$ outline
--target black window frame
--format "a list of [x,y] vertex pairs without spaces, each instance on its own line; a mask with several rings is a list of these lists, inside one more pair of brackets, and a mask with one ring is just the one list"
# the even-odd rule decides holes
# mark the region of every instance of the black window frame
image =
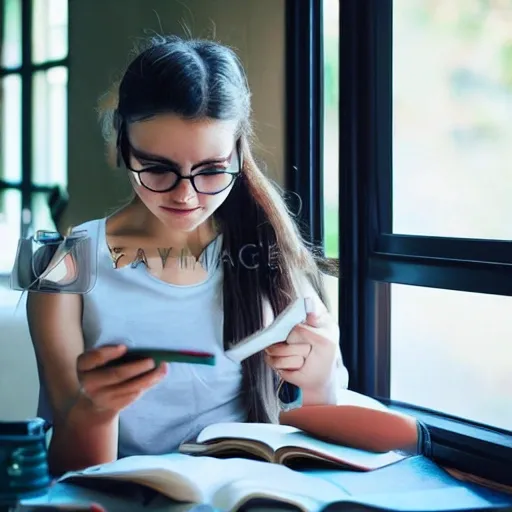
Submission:
[[[433,458],[439,464],[507,485],[512,485],[512,433],[425,408],[390,400],[390,288],[392,283],[500,295],[512,296],[512,243],[504,241],[392,234],[392,0],[340,0],[340,67],[339,256],[339,318],[342,354],[350,376],[350,389],[381,400],[395,410],[415,416],[428,426],[433,439]],[[321,155],[322,131],[322,2],[317,0],[287,0],[286,49],[287,144],[286,187],[301,196],[303,209],[300,219],[305,236],[315,244],[323,244],[323,171]]]
[[301,208],[297,218],[305,238],[318,246],[322,245],[324,236],[323,221],[323,197],[316,192],[322,189],[322,175],[315,170],[323,167],[322,127],[323,123],[323,37],[322,29],[323,21],[321,0],[286,0],[286,25],[285,29],[286,45],[286,131],[286,189],[298,195],[301,200]]
[[[49,197],[55,190],[55,184],[42,185],[33,183],[33,121],[34,117],[33,80],[35,73],[48,70],[55,67],[65,67],[69,69],[69,56],[56,60],[47,60],[40,63],[33,63],[33,57],[32,46],[33,4],[32,0],[20,0],[21,8],[21,65],[16,67],[5,67],[0,65],[0,80],[10,75],[18,75],[21,79],[21,180],[17,182],[11,182],[4,180],[0,177],[0,192],[11,189],[21,191],[20,237],[27,237],[32,229],[33,221],[33,198],[38,193],[47,193]],[[0,12],[0,21],[3,25],[4,12]]]

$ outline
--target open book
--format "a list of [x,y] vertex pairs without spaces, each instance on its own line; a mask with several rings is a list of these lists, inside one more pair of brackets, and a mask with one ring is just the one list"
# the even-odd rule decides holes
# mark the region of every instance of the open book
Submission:
[[338,394],[338,405],[303,406],[280,414],[280,425],[237,423],[222,423],[206,426],[193,442],[184,444],[179,448],[182,453],[223,457],[250,457],[291,466],[311,467],[319,464],[364,471],[380,468],[401,460],[408,455],[414,455],[419,452],[417,419],[393,411],[375,399],[347,390],[340,390]]
[[360,471],[369,471],[393,464],[405,458],[405,454],[392,451],[381,453],[371,452],[350,447],[333,444],[311,436],[293,426],[255,423],[238,423],[234,422],[213,424],[204,428],[194,443],[185,443],[180,446],[180,453],[192,455],[203,455],[221,457],[242,457],[258,459],[295,468],[328,467],[342,468]]
[[123,511],[138,512],[188,512],[213,509],[237,512],[247,503],[245,510],[291,510],[285,504],[294,505],[303,512],[365,511],[370,512],[465,512],[476,511],[503,512],[511,510],[512,496],[458,481],[427,458],[421,461],[407,460],[398,473],[390,473],[385,469],[380,478],[369,478],[371,474],[360,474],[357,479],[344,480],[342,472],[323,471],[306,474],[295,472],[284,466],[242,459],[214,459],[206,457],[192,457],[176,454],[168,456],[153,456],[131,457],[80,472],[69,473],[49,489],[45,496],[23,499],[19,511],[33,512],[37,510],[90,511],[92,502],[101,504],[107,512]]
[[80,471],[66,473],[59,479],[59,483],[85,484],[87,482],[104,481],[130,482],[148,487],[178,502],[210,505],[217,510],[225,510],[236,511],[249,501],[261,499],[281,503],[291,504],[306,512],[320,509],[328,503],[347,498],[347,492],[330,481],[317,477],[296,472],[284,466],[246,459],[222,459],[207,457],[195,457],[176,453],[162,456],[133,456]]

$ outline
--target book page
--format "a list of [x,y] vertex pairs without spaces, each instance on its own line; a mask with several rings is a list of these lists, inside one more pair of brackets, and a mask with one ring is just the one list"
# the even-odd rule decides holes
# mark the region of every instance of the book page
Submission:
[[167,455],[155,456],[133,456],[120,459],[110,463],[92,467],[81,471],[65,473],[58,481],[63,482],[75,477],[91,478],[103,478],[135,482],[152,488],[173,499],[184,502],[209,503],[216,491],[227,484],[246,475],[250,478],[254,478],[261,472],[266,472],[265,463],[246,459],[231,459],[225,460],[209,457],[197,457],[176,453]]
[[[271,448],[274,448],[274,444],[270,444],[272,440],[277,441],[285,434],[300,431],[296,427],[274,424],[248,423],[236,422],[221,423],[211,424],[203,429],[197,438],[197,443],[203,443],[207,441],[225,438],[257,440],[258,441],[268,443]],[[277,447],[281,447],[278,441]]]
[[198,437],[198,443],[219,438],[230,438],[256,440],[262,441],[275,451],[285,448],[299,448],[314,452],[328,460],[332,460],[358,469],[369,470],[385,466],[403,459],[404,455],[393,452],[383,453],[375,453],[330,443],[311,437],[294,427],[282,425],[250,423],[219,423],[205,428]]
[[272,496],[273,492],[280,490],[289,494],[295,494],[300,491],[314,498],[326,493],[334,499],[340,499],[345,495],[344,491],[333,483],[308,475],[301,474],[281,465],[240,458],[220,459],[205,456],[197,457],[176,453],[162,456],[131,456],[110,463],[92,467],[81,471],[67,473],[59,479],[60,485],[73,477],[114,479],[140,483],[148,486],[177,501],[212,504],[220,499],[222,501],[231,500],[234,504],[243,498],[239,491],[229,491],[241,482],[254,482],[253,490],[265,490],[265,495]]
[[[349,495],[346,491],[332,482],[312,475],[307,475],[290,469],[285,466],[264,462],[258,463],[259,467],[242,464],[233,464],[232,480],[216,492],[211,503],[216,508],[222,510],[236,510],[244,503],[254,498],[269,498],[298,506],[303,510],[308,512],[328,503],[345,499]],[[242,462],[244,459],[230,459]]]
[[334,461],[360,470],[368,471],[380,468],[397,462],[406,458],[407,455],[395,452],[377,453],[339,445],[326,442],[316,438],[311,437],[302,432],[288,433],[283,440],[282,448],[301,448],[315,453],[328,460]]
[[[57,481],[64,482],[72,478],[83,478],[92,479],[96,478],[120,480],[135,482],[152,488],[176,500],[190,502],[202,502],[207,495],[211,494],[213,488],[220,486],[223,482],[215,480],[215,476],[208,478],[210,470],[207,459],[197,462],[185,455],[179,454],[172,454],[160,456],[133,456],[119,459],[110,463],[93,466],[80,471],[68,472]],[[197,474],[204,474],[206,478],[197,479]]]

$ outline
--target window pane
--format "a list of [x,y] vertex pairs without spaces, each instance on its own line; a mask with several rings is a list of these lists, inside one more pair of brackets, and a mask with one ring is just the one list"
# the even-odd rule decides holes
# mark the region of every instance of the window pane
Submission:
[[393,138],[393,229],[395,233],[512,240],[512,143],[512,8],[512,0],[496,2],[469,0],[458,2],[443,0],[395,0],[393,6],[393,109],[394,117]]
[[67,181],[67,67],[55,67],[45,71],[41,71],[34,74],[34,112],[33,139],[34,143],[33,162],[34,182],[41,185],[52,184],[59,184],[66,187]]
[[20,236],[21,212],[21,194],[18,190],[8,189],[0,191],[0,239],[2,246],[0,253],[0,274],[9,274],[13,266],[17,248],[18,241]]
[[68,53],[68,0],[33,0],[33,34],[32,43],[33,59],[35,63],[65,58]]
[[56,227],[51,217],[50,209],[48,203],[49,194],[40,192],[38,193],[34,193],[32,197],[32,228],[34,232],[38,230],[56,230]]
[[0,7],[2,10],[3,26],[1,50],[1,63],[2,67],[7,68],[17,67],[21,65],[22,52],[21,47],[21,0],[0,0]]
[[2,79],[1,95],[0,100],[1,122],[0,128],[1,136],[0,179],[10,182],[21,182],[21,79],[19,75],[9,75]]
[[324,198],[324,218],[325,248],[326,256],[338,258],[339,254],[338,240],[339,224],[338,220],[339,204],[338,186],[339,180],[339,126],[338,122],[339,116],[339,0],[323,0],[324,86],[324,113],[323,152],[324,166],[323,170],[324,188],[323,194]]
[[478,294],[393,284],[391,293],[391,398],[433,409],[496,427],[512,430],[512,297]]

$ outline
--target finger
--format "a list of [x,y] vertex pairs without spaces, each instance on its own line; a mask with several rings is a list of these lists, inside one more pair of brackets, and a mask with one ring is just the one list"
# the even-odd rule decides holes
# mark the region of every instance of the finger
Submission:
[[119,384],[123,382],[132,380],[155,369],[155,364],[154,360],[150,358],[145,359],[107,368],[101,367],[82,374],[78,379],[81,380],[82,386],[89,394],[93,393],[98,389],[105,388],[110,386]]
[[319,297],[309,297],[305,299],[306,312],[307,312],[306,318],[304,322],[307,325],[314,327],[322,327],[327,322],[329,314],[327,309]]
[[278,357],[266,356],[268,364],[273,368],[278,371],[283,370],[294,370],[292,371],[300,370],[303,366],[306,359],[302,356],[292,355],[294,356]]
[[[166,372],[160,367],[144,377],[135,379],[129,383],[125,383],[100,390],[92,399],[97,407],[112,410],[120,411],[141,397],[147,390],[161,381]],[[166,364],[161,366],[165,368]]]
[[290,332],[286,340],[287,345],[292,345],[303,344],[305,339],[307,336],[307,330],[312,328],[304,324],[297,324]]
[[278,355],[278,352],[282,349],[286,350],[286,346],[287,348],[289,346],[286,341],[275,343],[274,344],[270,346],[265,349],[265,353],[269,354],[270,355]]
[[125,394],[136,393],[148,389],[160,381],[165,375],[167,371],[167,366],[164,362],[160,366],[153,370],[133,379],[119,383],[113,385],[102,389],[101,393],[108,394],[112,396],[116,396]]
[[311,312],[307,314],[305,321],[302,325],[311,327],[316,328],[321,328],[327,326],[331,320],[329,313],[326,311],[322,313]]
[[322,343],[326,341],[326,337],[330,338],[336,335],[334,328],[337,326],[329,315],[327,315],[318,320],[311,320],[311,316],[308,321],[312,323],[316,323],[316,326],[305,323],[297,324],[288,335],[286,342],[290,344],[309,343],[313,345],[318,343]]
[[294,378],[296,378],[296,371],[298,370],[279,370],[278,373],[280,378],[284,381],[291,382],[293,383]]
[[303,357],[307,357],[311,351],[311,344],[307,343],[302,343],[300,342],[295,344],[283,343],[279,343],[271,346],[266,349],[266,353],[271,356],[276,357],[281,357],[297,355]]
[[84,372],[89,371],[104,365],[113,360],[117,359],[125,353],[128,348],[124,345],[107,345],[109,346],[104,346],[84,352],[77,359],[77,370],[80,372]]

